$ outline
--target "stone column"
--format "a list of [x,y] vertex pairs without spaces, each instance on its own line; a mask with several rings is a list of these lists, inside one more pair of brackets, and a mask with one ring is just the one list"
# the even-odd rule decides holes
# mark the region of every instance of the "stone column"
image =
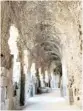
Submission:
[[73,92],[73,88],[72,87],[73,83],[72,79],[73,80],[72,76],[71,78],[69,78],[68,91],[69,89],[69,103],[71,106],[74,102],[74,98],[73,95],[74,97]]
[[[7,75],[7,69],[4,67],[0,67],[1,68],[0,79],[0,109],[2,110],[6,110],[5,103],[5,102],[7,98],[7,85],[8,87],[7,82],[7,78],[8,80]],[[8,109],[8,108],[7,107],[7,109]]]
[[47,69],[45,72],[45,86],[48,87],[49,87],[49,77]]
[[36,71],[35,67],[35,63],[32,63],[31,68],[31,73],[32,85],[32,95],[34,96],[36,92],[35,90],[36,88],[36,74],[35,76]]
[[28,94],[26,91],[27,97],[26,99],[30,97],[31,95],[31,86],[32,82],[31,77],[31,72],[30,68],[31,70],[32,60],[32,56],[31,58],[29,51],[28,53],[28,57],[27,55],[28,59],[28,66],[27,73],[26,77],[27,75],[26,84],[27,82],[26,87],[28,88],[26,88],[28,92]]
[[61,75],[59,75],[59,86],[58,86],[60,89],[61,79]]
[[31,77],[29,76],[31,76],[30,69],[30,59],[29,61],[30,57],[29,59],[30,54],[28,50],[25,49],[23,52],[23,72],[25,76],[25,87],[24,85],[25,89],[25,104],[26,104],[28,99],[30,96],[30,81]]
[[56,73],[55,78],[55,85],[56,83],[55,88],[59,88],[59,84],[60,74],[58,73]]
[[37,69],[36,68],[36,72],[37,84],[37,94],[38,92],[38,88],[42,86],[41,85],[39,74],[39,70]]
[[20,97],[20,105],[24,105],[25,103],[25,76],[23,70],[23,66],[21,62],[21,84]]
[[68,71],[67,67],[66,58],[63,53],[62,64],[62,89],[63,93],[62,91],[64,97],[66,98],[67,102],[69,102],[69,91],[67,85],[68,87],[68,75],[67,71],[68,73],[67,69]]
[[54,86],[54,81],[53,70],[51,73],[51,87],[53,90]]
[[1,109],[6,110],[12,110],[13,108],[13,87],[12,74],[13,74],[12,69],[13,69],[12,66],[13,66],[12,63],[13,57],[12,54],[9,61],[10,63],[9,62],[10,66],[8,69],[4,67],[1,67],[1,71],[0,80],[1,78],[0,82],[1,86],[0,84],[1,88],[0,86],[1,94]]
[[19,52],[19,58],[21,65],[21,76],[20,89],[20,104],[21,106],[25,104],[25,80],[24,67],[23,54],[23,52]]
[[14,59],[13,72],[13,82],[14,92],[14,96],[13,94],[14,98],[13,96],[14,100],[14,109],[19,109],[20,107],[20,102],[19,104],[20,98],[20,84],[21,80],[20,82],[21,76],[21,71],[20,67],[21,69],[19,58],[18,56],[16,59],[14,55]]
[[51,86],[51,76],[50,67],[47,71],[48,73],[49,85],[50,88]]
[[45,71],[43,67],[42,71],[43,83],[43,84],[45,88]]
[[40,85],[41,87],[45,87],[44,80],[43,79],[43,75],[40,67],[39,69],[39,73],[40,81]]
[[8,88],[7,86],[8,93],[9,105],[9,106],[8,110],[12,110],[14,107],[13,95],[14,91],[13,86],[13,82],[12,78],[13,80],[12,73],[12,69],[10,69],[8,73]]

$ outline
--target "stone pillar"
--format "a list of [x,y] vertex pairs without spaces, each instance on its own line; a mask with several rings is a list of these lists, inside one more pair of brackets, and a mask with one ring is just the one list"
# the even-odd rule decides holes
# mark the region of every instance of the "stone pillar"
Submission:
[[37,83],[37,95],[39,93],[38,90],[39,87],[41,87],[40,76],[39,75],[39,71],[40,70],[36,69],[36,73]]
[[25,103],[25,76],[23,70],[23,66],[21,62],[21,84],[20,97],[20,105],[24,105]]
[[28,53],[27,57],[28,61],[28,66],[27,70],[26,79],[25,87],[26,91],[25,89],[26,93],[25,92],[26,96],[26,102],[28,97],[29,98],[31,95],[31,86],[32,82],[31,77],[31,71],[30,70],[32,62],[32,59],[29,52]]
[[56,86],[54,87],[59,88],[60,74],[58,73],[56,73],[55,78],[55,82]]
[[12,71],[12,63],[13,57],[12,54],[9,61],[10,63],[8,64],[11,64],[9,68],[10,69],[4,68],[6,67],[1,67],[0,81],[0,85],[1,97],[1,102],[0,100],[1,106],[1,110],[12,110],[13,108],[13,85],[12,76],[13,72]]
[[43,76],[42,80],[43,78],[43,84],[45,88],[45,71],[43,67],[42,72],[42,78]]
[[12,110],[14,108],[13,97],[13,55],[11,55],[11,59],[10,60],[11,64],[11,68],[9,69],[7,74],[8,80],[8,84],[7,91],[9,102],[8,106],[8,110]]
[[61,75],[60,82],[60,91],[62,98],[64,96],[63,91],[63,80]]
[[[8,87],[7,82],[8,82],[7,73],[7,69],[4,67],[0,67],[1,68],[0,79],[0,109],[2,110],[6,110],[5,104],[7,97],[7,85]],[[8,109],[8,108],[7,107],[7,109]]]
[[49,87],[49,77],[47,69],[45,72],[45,86],[48,87]]
[[64,56],[62,59],[62,82],[63,92],[63,96],[67,98],[68,100],[68,90],[67,86],[68,84],[68,80],[67,67],[66,62]]
[[73,91],[73,86],[72,88],[73,84],[73,77],[70,77],[69,80],[68,88],[69,92],[69,103],[71,106],[74,102],[74,98]]
[[19,58],[20,62],[21,66],[20,64],[21,68],[20,66],[21,71],[21,75],[20,84],[20,104],[21,106],[25,104],[25,80],[24,67],[23,55],[24,57],[23,53],[24,54],[21,50],[19,53]]
[[19,104],[20,98],[20,82],[21,76],[20,78],[21,74],[21,68],[20,70],[21,66],[20,68],[20,62],[18,56],[16,59],[14,55],[14,59],[13,72],[13,79],[12,77],[13,81],[13,85],[14,91],[13,90],[14,96],[13,94],[14,98],[13,96],[14,102],[14,109],[19,109],[20,107],[20,102]]
[[60,89],[61,79],[61,74],[59,77],[59,87]]
[[51,86],[51,76],[50,67],[47,71],[48,73],[49,85],[50,88]]
[[8,92],[9,104],[9,110],[13,108],[14,103],[13,102],[13,90],[14,92],[13,88],[13,84],[12,77],[11,73],[12,73],[12,68],[9,72],[9,76],[10,74],[11,76],[7,77],[9,78],[8,81]]
[[43,75],[40,67],[39,69],[39,73],[40,81],[40,85],[41,87],[45,87],[44,80],[43,79]]
[[53,71],[51,73],[51,87],[52,89],[56,87],[54,86],[55,84]]
[[25,76],[25,87],[24,85],[25,89],[25,105],[27,102],[28,97],[29,99],[30,93],[30,74],[31,76],[30,71],[29,64],[30,66],[29,59],[29,55],[30,53],[26,50],[24,50],[23,53],[23,72]]
[[35,68],[35,63],[32,63],[31,69],[31,73],[32,85],[32,95],[34,96],[36,92],[35,89],[36,91],[36,74],[35,76],[36,72],[36,68],[35,70],[36,66]]

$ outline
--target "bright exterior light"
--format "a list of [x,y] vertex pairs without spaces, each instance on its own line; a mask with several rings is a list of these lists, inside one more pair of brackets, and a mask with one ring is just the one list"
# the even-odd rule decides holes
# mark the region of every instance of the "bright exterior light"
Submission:
[[17,38],[19,34],[18,35],[18,31],[14,24],[10,26],[10,28],[9,32],[10,36],[8,42],[10,50],[10,53],[14,55],[13,64],[13,81],[15,82],[19,82],[20,70],[20,62],[18,62],[16,61],[18,56],[18,52],[17,43]]
[[35,67],[35,63],[32,63],[31,69],[31,73],[34,77],[36,72]]
[[18,31],[16,27],[13,25],[10,26],[9,34],[10,32],[10,37],[8,41],[9,46],[10,50],[10,53],[14,55],[15,56],[17,56],[18,52],[17,43],[16,43],[18,35]]

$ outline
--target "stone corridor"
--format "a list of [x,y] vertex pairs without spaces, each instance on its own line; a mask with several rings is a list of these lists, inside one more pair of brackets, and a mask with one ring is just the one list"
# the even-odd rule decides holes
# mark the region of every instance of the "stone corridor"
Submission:
[[26,105],[24,106],[26,107],[22,107],[22,111],[23,110],[35,111],[33,110],[37,111],[35,110],[42,111],[58,111],[56,110],[63,111],[61,110],[66,111],[81,111],[81,110],[78,106],[74,105],[70,106],[66,100],[64,99],[66,98],[61,97],[60,94],[60,90],[58,89],[56,89],[51,92],[47,94],[37,95],[35,97],[29,98]]
[[1,47],[0,54],[0,63],[1,61],[0,68],[0,110],[57,110],[82,110],[82,84],[82,34],[83,36],[82,27],[82,22],[83,18],[82,15],[83,7],[83,2],[79,0],[74,1],[62,0],[58,0],[50,1],[45,0],[39,1],[40,0],[24,1],[12,1],[0,1],[0,12],[1,22],[0,20],[1,32],[0,36],[1,40],[0,43]]

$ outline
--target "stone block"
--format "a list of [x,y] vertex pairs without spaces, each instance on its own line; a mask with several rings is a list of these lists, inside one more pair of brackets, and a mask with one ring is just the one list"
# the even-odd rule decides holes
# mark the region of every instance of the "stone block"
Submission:
[[6,76],[6,68],[5,67],[1,67],[1,71],[0,76]]
[[0,104],[0,110],[5,110],[5,104],[6,103],[2,102]]
[[17,97],[20,101],[20,89],[17,89]]
[[13,110],[14,108],[14,106],[13,97],[9,99],[8,110]]
[[19,101],[17,96],[16,96],[14,97],[13,97],[14,109],[18,109],[19,105]]
[[7,86],[8,81],[7,83],[7,77],[3,76],[0,76],[0,86]]
[[4,87],[0,87],[0,92],[1,90],[0,94],[1,92],[1,100],[0,98],[1,102],[4,102],[6,98],[6,88]]
[[8,110],[9,108],[9,99],[6,99],[5,102],[5,110]]

